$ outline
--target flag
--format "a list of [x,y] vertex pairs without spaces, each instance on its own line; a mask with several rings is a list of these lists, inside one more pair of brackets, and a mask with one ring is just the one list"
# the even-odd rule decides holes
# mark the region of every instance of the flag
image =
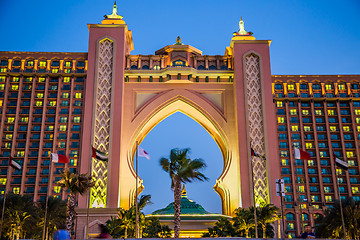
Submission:
[[9,160],[9,166],[10,166],[18,170],[21,170],[22,168],[19,162],[15,161],[10,155]]
[[348,170],[348,163],[342,159],[338,157],[334,154],[334,155],[336,166],[344,170]]
[[54,153],[51,153],[52,161],[52,162],[59,163],[69,163],[69,158],[67,156]]
[[253,150],[252,146],[251,148],[251,156],[254,157],[254,156],[257,157],[262,158],[260,159],[266,160],[265,156],[261,155]]
[[139,146],[138,147],[138,156],[140,157],[144,157],[148,159],[150,159],[150,155],[143,149]]
[[92,148],[92,158],[94,158],[101,161],[108,161],[108,155],[105,153],[98,150],[93,147]]
[[309,153],[298,148],[294,148],[295,152],[294,155],[295,159],[310,160],[311,160],[311,156],[310,153]]

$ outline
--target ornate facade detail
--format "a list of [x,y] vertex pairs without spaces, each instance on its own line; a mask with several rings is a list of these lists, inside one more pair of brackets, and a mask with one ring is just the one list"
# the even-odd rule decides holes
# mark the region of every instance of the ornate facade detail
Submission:
[[[251,146],[256,152],[263,156],[265,155],[265,142],[264,119],[262,97],[262,90],[260,72],[260,61],[259,57],[253,54],[251,54],[245,57],[245,75],[247,94],[248,119],[249,135]],[[257,157],[252,158],[253,163],[255,198],[256,203],[269,202],[269,193],[267,181],[266,161]]]
[[[111,95],[112,79],[113,57],[113,42],[108,39],[106,39],[99,42],[98,51],[96,85],[95,87],[96,91],[96,103],[94,117],[95,122],[93,131],[93,144],[95,148],[103,152],[108,152],[109,150],[110,121],[111,109]],[[92,158],[92,174],[96,180],[95,185],[91,190],[90,203],[90,207],[106,207],[107,183],[107,163]]]

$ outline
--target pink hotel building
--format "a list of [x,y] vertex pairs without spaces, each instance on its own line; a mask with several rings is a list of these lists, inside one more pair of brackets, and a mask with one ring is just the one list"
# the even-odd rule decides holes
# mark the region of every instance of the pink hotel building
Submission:
[[[82,236],[86,220],[86,208],[90,206],[90,225],[105,221],[116,212],[117,207],[129,207],[133,202],[135,191],[135,175],[132,163],[135,151],[136,140],[140,142],[156,124],[174,112],[180,111],[197,121],[213,136],[223,155],[224,165],[223,172],[217,180],[214,189],[221,197],[223,214],[231,215],[235,208],[253,206],[253,182],[256,202],[270,202],[280,207],[280,200],[275,191],[275,179],[283,178],[285,182],[284,210],[287,230],[292,235],[299,234],[301,223],[314,225],[314,219],[339,198],[353,197],[356,201],[360,201],[359,147],[360,137],[360,75],[271,75],[269,51],[271,40],[256,40],[252,33],[247,33],[241,20],[239,32],[235,32],[224,55],[208,56],[192,46],[182,44],[180,38],[173,44],[156,51],[154,55],[130,55],[133,49],[132,34],[114,5],[113,13],[105,17],[101,24],[89,24],[89,49],[87,53],[53,52],[0,52],[0,191],[32,195],[34,202],[45,198],[47,193],[66,199],[66,192],[56,185],[64,165],[55,164],[49,173],[50,153],[56,152],[70,156],[69,169],[74,172],[88,172],[94,174],[96,185],[87,196],[78,198],[78,220],[76,233]],[[334,160],[333,153],[345,159],[349,165],[349,171],[334,171]],[[92,146],[109,154],[109,162],[103,162],[91,158],[90,150]],[[19,161],[24,169],[19,171],[11,169],[10,179],[6,179],[9,155]],[[292,153],[295,146],[311,153],[312,160],[295,160]],[[266,156],[266,161],[251,157],[250,143],[255,151]],[[139,179],[139,191],[144,187]],[[252,180],[251,171],[255,174]]]

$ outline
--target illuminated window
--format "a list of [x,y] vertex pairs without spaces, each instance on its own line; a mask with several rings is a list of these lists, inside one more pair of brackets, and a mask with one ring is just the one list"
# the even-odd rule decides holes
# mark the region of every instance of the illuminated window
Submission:
[[350,131],[350,127],[348,126],[343,126],[343,131],[347,132]]
[[355,194],[356,193],[360,193],[359,191],[359,187],[352,187],[351,190],[352,188],[352,193]]
[[58,73],[59,69],[55,68],[50,71],[53,73]]
[[325,188],[324,186],[324,192],[327,193],[331,193],[332,192],[330,187],[326,186]]
[[25,82],[32,82],[32,77],[26,77],[25,80]]
[[315,166],[315,164],[314,160],[309,160],[307,161],[308,165],[309,166]]
[[80,117],[74,117],[73,120],[74,123],[80,123],[80,119],[81,121]]
[[338,84],[338,89],[341,90],[345,90],[345,84]]
[[297,115],[297,110],[295,109],[290,109],[290,115]]
[[281,101],[277,101],[276,103],[277,107],[283,107],[283,102]]
[[309,115],[309,111],[307,110],[302,110],[302,114],[305,115]]
[[333,110],[328,110],[328,115],[330,116],[331,115],[335,115],[335,111]]
[[13,135],[11,134],[6,134],[5,137],[6,140],[12,140]]
[[38,82],[45,82],[46,78],[45,80],[45,77],[39,77],[38,80]]
[[3,106],[3,100],[0,100],[0,107]]
[[7,179],[5,178],[0,178],[0,185],[6,185],[6,183]]
[[41,101],[36,101],[36,106],[42,106],[43,104],[43,102]]
[[75,93],[75,98],[82,98],[82,93]]
[[346,154],[347,158],[353,158],[354,156],[354,152],[350,151],[347,151]]
[[332,196],[325,196],[325,201],[328,202],[332,202],[333,200]]
[[49,101],[49,106],[56,106],[56,101]]
[[305,192],[305,186],[298,186],[298,191],[301,193]]
[[283,117],[278,117],[278,123],[285,123],[285,118]]
[[71,61],[66,61],[65,63],[65,67],[71,67]]
[[5,76],[0,76],[0,82],[5,82]]
[[39,60],[39,66],[42,67],[46,67],[46,61],[41,60],[40,62]]
[[307,205],[305,204],[301,204],[301,209],[306,209],[307,207]]
[[288,86],[288,90],[295,90],[295,85],[293,84],[288,84],[287,88]]
[[65,92],[63,93],[62,94],[62,98],[69,98],[69,93]]
[[304,126],[304,131],[307,131],[305,132],[310,131],[311,131],[311,127],[309,126]]
[[34,66],[34,61],[30,60],[28,61],[27,62],[27,66],[30,67]]
[[320,157],[327,157],[328,154],[326,153],[328,152],[320,151],[319,153]]
[[337,167],[336,171],[337,175],[342,175],[343,173],[342,169],[338,169]]
[[322,110],[315,110],[315,115],[320,116],[322,115]]
[[59,148],[65,148],[66,147],[66,143],[64,142],[59,142],[58,145]]
[[77,166],[77,159],[70,159],[70,165],[73,166]]
[[24,157],[25,153],[24,151],[18,151],[16,155],[16,157]]
[[355,166],[355,161],[353,160],[348,160],[348,166]]
[[15,119],[14,117],[8,117],[7,120],[8,123],[13,123]]
[[19,79],[21,78],[17,77],[13,77],[12,80],[12,82],[19,82]]
[[64,77],[63,82],[66,83],[70,82],[70,77]]
[[335,132],[333,131],[337,131],[337,130],[336,126],[330,126],[330,131]]
[[325,89],[328,90],[332,90],[333,88],[332,84],[325,84]]
[[359,125],[360,121],[360,118],[357,117],[356,119],[356,123],[358,123]]
[[65,125],[61,125],[60,124],[59,131],[66,131],[67,126]]
[[360,115],[360,110],[358,109],[356,109],[355,112],[356,115]]
[[5,143],[4,144],[4,148],[9,149],[11,148],[12,143],[8,142],[7,142]]
[[42,93],[37,93],[36,97],[39,98],[43,98],[44,94]]
[[20,86],[16,85],[11,85],[11,90],[18,90],[18,87]]
[[282,162],[282,166],[288,166],[288,159],[283,159],[281,160]]
[[291,125],[291,130],[294,131],[298,131],[298,126],[297,125],[293,125],[292,127]]
[[[54,126],[53,125],[49,125],[48,127],[47,125],[47,131],[53,131],[54,130]],[[66,126],[65,125],[65,127],[66,127]]]
[[14,195],[15,194],[19,194],[20,192],[20,187],[14,187],[13,190]]
[[61,187],[59,186],[55,186],[54,189],[54,193],[60,193],[61,191]]
[[311,143],[306,143],[306,148],[309,149],[313,148],[313,144]]
[[0,84],[0,90],[4,90],[5,89],[5,85],[4,84]]
[[289,223],[288,221],[287,225],[287,229],[290,230],[294,230],[295,228],[295,227],[294,223]]
[[27,123],[28,121],[28,117],[22,117],[21,120],[21,122]]

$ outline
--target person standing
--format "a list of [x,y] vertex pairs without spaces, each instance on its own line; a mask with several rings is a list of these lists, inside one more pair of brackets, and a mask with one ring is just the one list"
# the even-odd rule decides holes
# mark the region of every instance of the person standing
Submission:
[[71,239],[70,234],[66,229],[66,228],[65,224],[60,224],[62,225],[59,225],[58,229],[53,236],[53,240],[67,240]]
[[314,233],[312,231],[312,227],[310,225],[306,225],[305,228],[305,232],[301,234],[301,238],[304,239],[314,239],[316,238]]

